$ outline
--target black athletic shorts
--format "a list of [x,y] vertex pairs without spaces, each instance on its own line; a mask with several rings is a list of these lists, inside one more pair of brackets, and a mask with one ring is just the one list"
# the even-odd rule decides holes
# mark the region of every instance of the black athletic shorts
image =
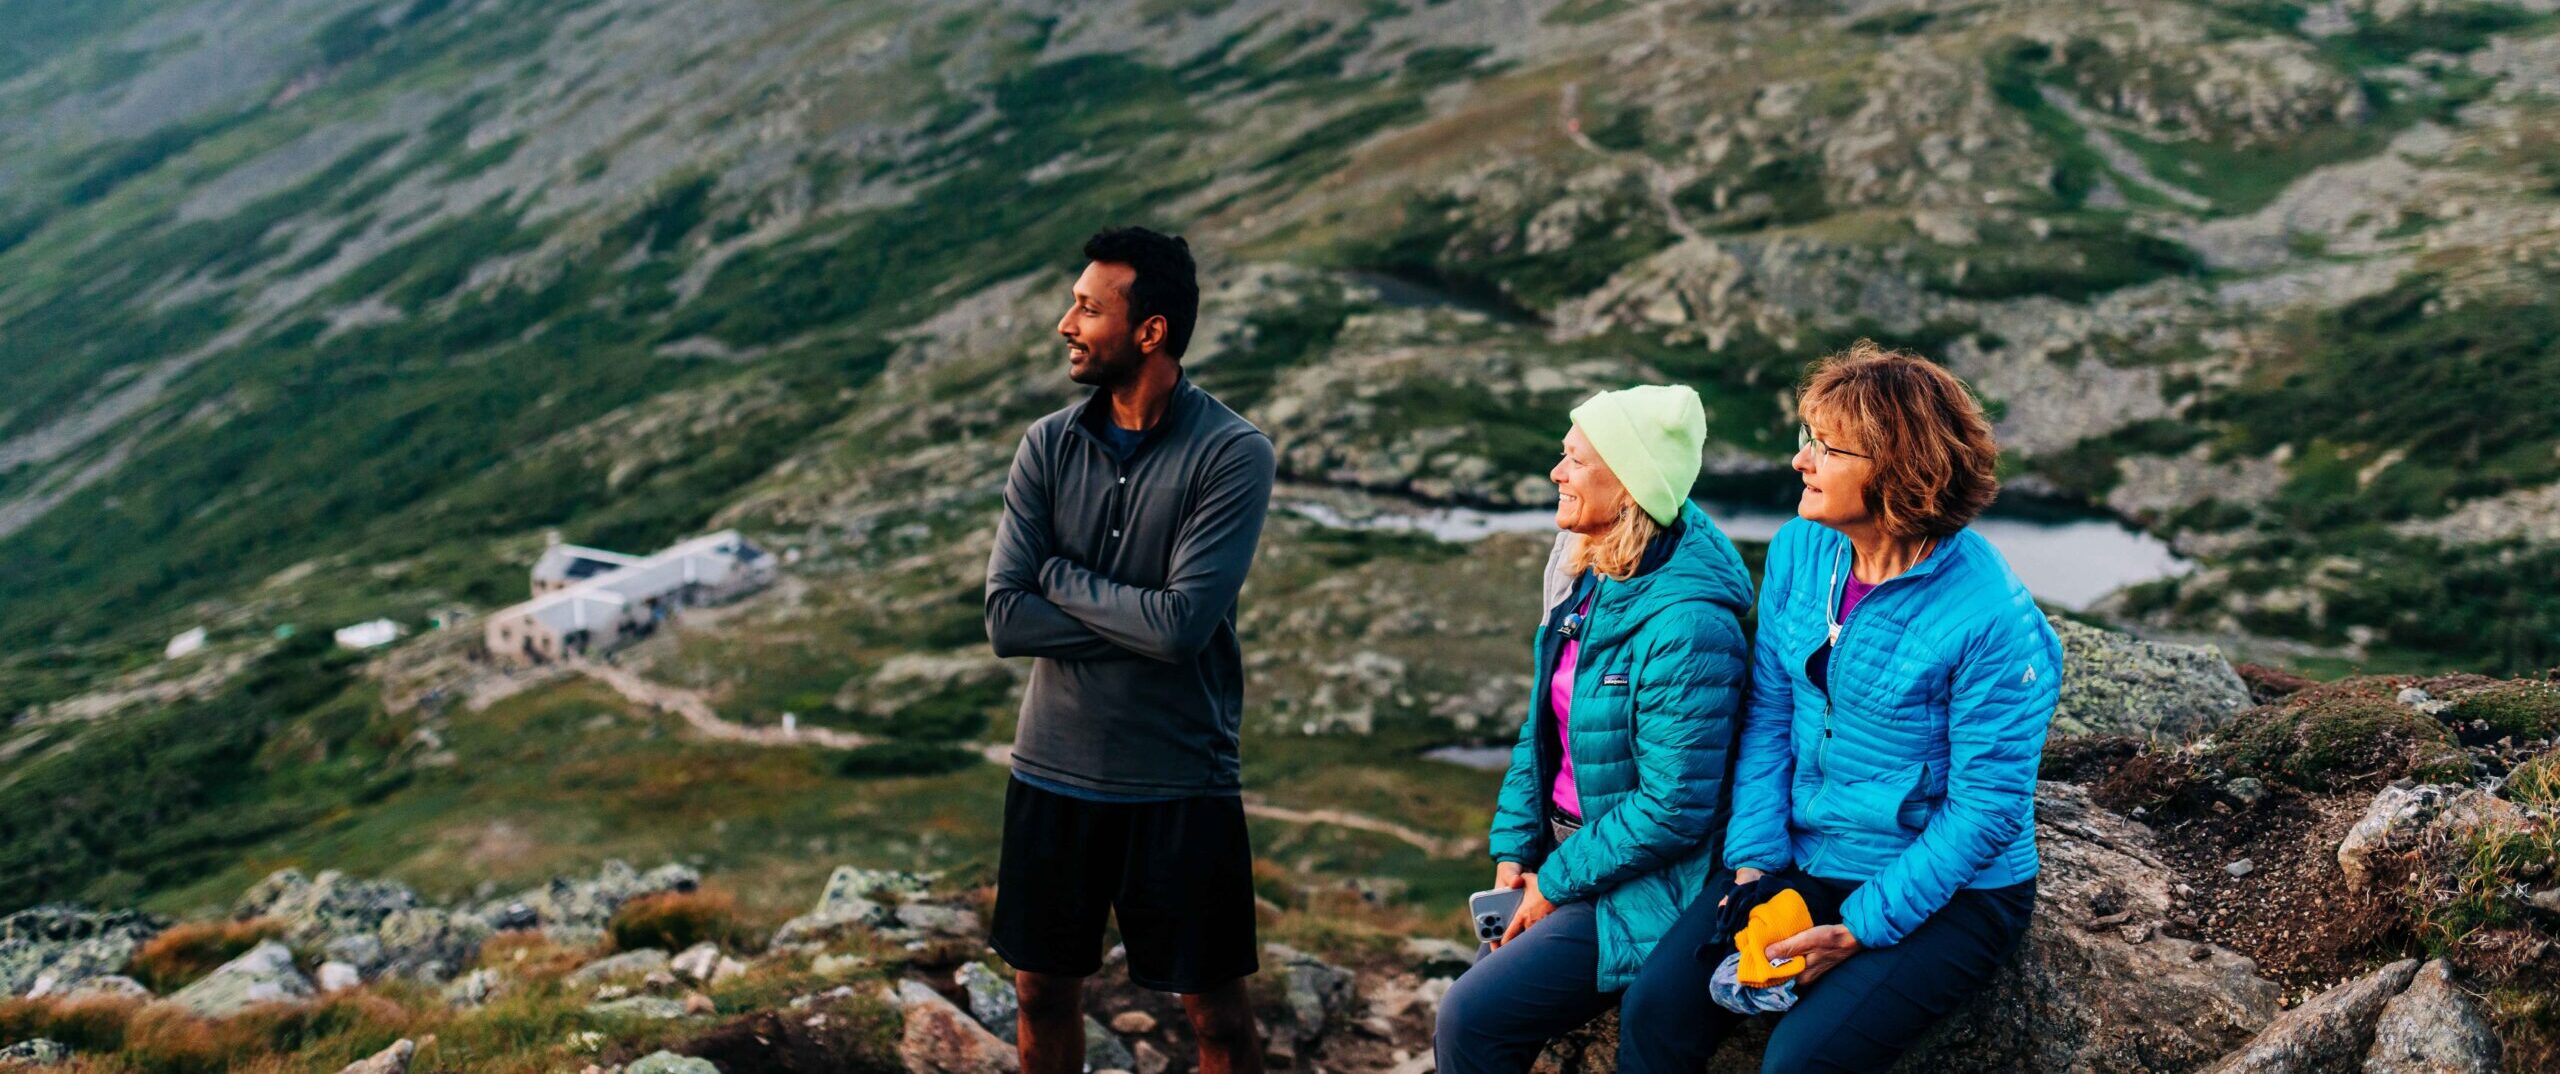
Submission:
[[1212,796],[1151,803],[1100,803],[1043,790],[1016,779],[1009,781],[991,944],[1016,970],[1076,977],[1090,976],[1101,968],[1106,915],[1116,913],[1132,982],[1151,990],[1189,994],[1205,992],[1256,972],[1259,954],[1248,834],[1240,797]]

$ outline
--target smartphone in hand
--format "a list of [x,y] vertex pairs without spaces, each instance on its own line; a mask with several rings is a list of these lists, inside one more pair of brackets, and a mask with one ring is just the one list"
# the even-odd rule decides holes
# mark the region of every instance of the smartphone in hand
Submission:
[[1479,941],[1478,959],[1489,952],[1491,943],[1504,935],[1525,894],[1525,887],[1491,889],[1475,893],[1469,897],[1469,912],[1471,921]]

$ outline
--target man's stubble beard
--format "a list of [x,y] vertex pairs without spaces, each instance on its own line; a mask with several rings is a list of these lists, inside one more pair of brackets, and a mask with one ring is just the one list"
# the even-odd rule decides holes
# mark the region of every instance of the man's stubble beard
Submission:
[[1135,379],[1144,363],[1144,356],[1133,343],[1124,341],[1107,352],[1101,346],[1092,348],[1082,366],[1070,365],[1070,379],[1082,385],[1106,389],[1121,386]]

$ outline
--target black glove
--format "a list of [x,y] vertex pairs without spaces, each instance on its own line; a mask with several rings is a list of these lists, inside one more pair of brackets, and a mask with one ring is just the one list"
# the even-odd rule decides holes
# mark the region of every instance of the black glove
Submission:
[[1714,942],[1729,947],[1735,936],[1747,926],[1751,910],[1789,887],[1778,874],[1765,874],[1749,882],[1734,887],[1720,907]]

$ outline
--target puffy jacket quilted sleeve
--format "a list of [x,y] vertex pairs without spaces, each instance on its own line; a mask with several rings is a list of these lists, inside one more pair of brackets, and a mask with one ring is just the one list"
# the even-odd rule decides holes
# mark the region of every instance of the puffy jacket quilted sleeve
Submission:
[[1918,838],[1843,904],[1844,923],[1864,947],[1894,945],[1942,906],[2033,822],[2033,803],[2040,758],[2059,691],[2063,660],[2058,638],[2033,603],[2020,599],[1991,618],[1968,640],[1952,673],[1948,720],[1948,766],[1945,800]]
[[1538,870],[1540,893],[1559,905],[1606,892],[1627,878],[1661,869],[1675,859],[1693,855],[1708,836],[1720,804],[1745,672],[1739,627],[1730,611],[1705,602],[1688,602],[1668,607],[1645,623],[1633,685],[1633,751],[1639,788],[1558,848]]
[[1533,871],[1538,864],[1539,835],[1544,813],[1537,777],[1537,727],[1534,713],[1522,721],[1509,767],[1499,790],[1496,811],[1487,846],[1494,862],[1514,861]]
[[1754,646],[1750,696],[1741,728],[1724,858],[1729,869],[1751,868],[1773,873],[1793,863],[1789,829],[1794,758],[1792,742],[1793,680],[1771,625],[1777,622],[1791,580],[1784,555],[1790,535],[1782,530],[1770,548],[1758,601],[1759,635]]

